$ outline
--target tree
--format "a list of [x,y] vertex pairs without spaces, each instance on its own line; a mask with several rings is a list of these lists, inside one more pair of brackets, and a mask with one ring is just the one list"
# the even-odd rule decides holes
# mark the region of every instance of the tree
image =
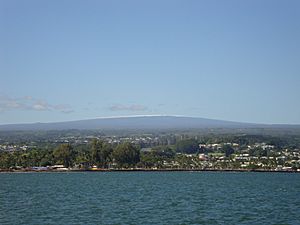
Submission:
[[105,168],[107,168],[109,163],[112,161],[111,157],[113,150],[112,146],[110,144],[106,143],[104,143],[102,147],[102,149],[101,153],[103,161],[102,162],[102,166]]
[[92,164],[96,164],[97,165],[101,164],[102,159],[101,158],[101,150],[103,143],[104,142],[96,139],[94,139],[91,144],[91,160]]
[[110,156],[112,152],[112,148],[109,144],[104,142],[101,140],[96,140],[96,139],[92,141],[91,146],[91,158],[92,163],[97,165],[99,167],[107,167],[107,166],[110,161]]
[[112,155],[117,164],[122,167],[126,167],[133,166],[140,161],[140,151],[132,144],[127,142],[119,145],[114,149]]
[[5,169],[7,169],[13,166],[15,166],[15,162],[14,159],[13,154],[6,152],[0,152],[0,168]]
[[175,155],[176,155],[174,150],[167,146],[155,146],[151,151],[147,152],[142,152],[141,155],[141,166],[143,166],[147,168],[150,168],[154,166],[161,167],[162,167],[164,161],[169,161],[174,160]]
[[73,149],[73,147],[69,144],[62,144],[57,148],[55,149],[53,153],[55,158],[57,161],[58,162],[63,164],[67,168],[73,165],[74,160],[75,156]]
[[222,152],[225,153],[225,156],[228,157],[232,154],[234,153],[234,149],[229,145],[224,145],[222,148]]
[[198,153],[199,149],[199,145],[197,140],[193,139],[189,139],[185,140],[182,140],[177,142],[176,145],[176,151],[181,153],[192,154]]
[[151,153],[156,156],[163,159],[167,159],[174,158],[175,154],[176,155],[174,151],[168,146],[157,146],[153,148]]

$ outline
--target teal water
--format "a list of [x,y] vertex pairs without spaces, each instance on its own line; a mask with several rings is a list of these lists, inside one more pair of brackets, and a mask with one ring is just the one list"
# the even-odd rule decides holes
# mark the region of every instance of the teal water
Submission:
[[34,224],[38,225],[47,224],[152,224],[277,224],[300,224],[300,174],[266,173],[237,173],[215,172],[114,172],[108,173],[94,172],[76,173],[0,173],[0,224]]

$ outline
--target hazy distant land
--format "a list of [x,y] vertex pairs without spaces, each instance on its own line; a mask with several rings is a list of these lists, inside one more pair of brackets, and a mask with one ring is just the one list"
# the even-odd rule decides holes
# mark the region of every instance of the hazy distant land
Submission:
[[280,124],[261,124],[237,122],[202,118],[178,116],[137,116],[133,117],[126,117],[104,118],[91,119],[83,120],[62,122],[46,123],[13,124],[0,125],[0,131],[9,131],[18,130],[22,131],[31,130],[67,130],[71,129],[88,130],[92,129],[105,130],[164,130],[175,129],[179,130],[202,129],[208,129],[217,128],[230,129],[263,128],[269,129],[286,128],[291,128],[293,129],[300,128],[300,125]]

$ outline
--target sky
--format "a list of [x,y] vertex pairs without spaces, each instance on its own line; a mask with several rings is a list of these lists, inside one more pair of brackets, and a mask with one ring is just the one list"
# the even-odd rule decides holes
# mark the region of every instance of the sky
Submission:
[[300,124],[300,0],[294,0],[171,0],[53,0],[0,0],[0,124],[65,121],[103,117],[142,115],[179,115],[244,122]]

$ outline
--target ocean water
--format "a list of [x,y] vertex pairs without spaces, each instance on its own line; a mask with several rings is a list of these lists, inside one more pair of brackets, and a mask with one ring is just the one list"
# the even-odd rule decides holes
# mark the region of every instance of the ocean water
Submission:
[[81,172],[77,173],[0,173],[0,224],[24,224],[28,225],[57,224],[155,224],[274,224],[300,224],[300,174],[280,173],[264,173],[194,172]]

